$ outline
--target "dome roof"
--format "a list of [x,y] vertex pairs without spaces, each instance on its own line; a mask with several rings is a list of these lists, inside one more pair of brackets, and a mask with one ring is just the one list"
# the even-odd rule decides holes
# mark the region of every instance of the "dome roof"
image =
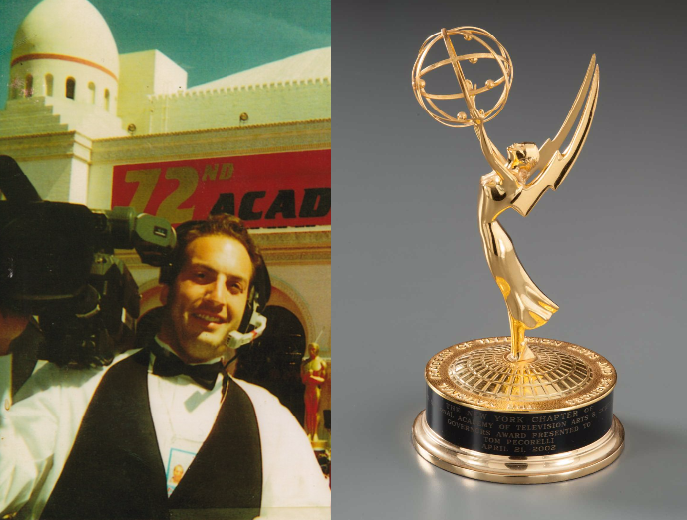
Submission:
[[19,27],[15,35],[11,61],[12,65],[23,57],[63,59],[93,65],[117,77],[119,73],[119,55],[116,43],[108,25],[98,10],[88,0],[42,0],[28,15]]

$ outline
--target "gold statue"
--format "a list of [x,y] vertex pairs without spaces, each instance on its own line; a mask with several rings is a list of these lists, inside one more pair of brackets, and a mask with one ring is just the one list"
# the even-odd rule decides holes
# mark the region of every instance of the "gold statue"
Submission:
[[[497,219],[509,207],[526,217],[548,188],[557,189],[566,177],[580,153],[589,132],[597,104],[600,72],[593,55],[579,92],[558,134],[540,147],[530,141],[509,145],[505,158],[488,137],[484,124],[503,110],[513,80],[513,65],[505,48],[489,33],[476,27],[461,27],[433,34],[423,43],[412,71],[412,85],[417,101],[435,119],[448,127],[473,127],[491,172],[481,177],[478,208],[479,229],[486,261],[508,309],[511,337],[491,337],[459,343],[436,354],[426,366],[427,406],[412,425],[412,441],[420,456],[439,467],[467,477],[497,482],[528,484],[560,481],[580,477],[606,467],[621,454],[624,444],[624,428],[613,412],[613,392],[617,379],[616,371],[607,359],[588,349],[563,341],[525,336],[525,331],[543,326],[559,307],[538,288],[520,263],[511,239]],[[444,66],[451,66],[460,87],[460,94],[437,94],[428,92],[426,75]],[[471,77],[479,71],[471,66],[482,61],[498,65],[499,77],[478,82],[465,77],[468,69]],[[449,57],[424,67],[424,62],[433,45],[443,41]],[[490,110],[477,109],[475,97],[486,92],[497,99]],[[457,53],[451,37],[461,37],[478,52]],[[463,99],[468,110],[447,110],[443,104]],[[567,147],[562,145],[576,125]]]
[[[597,103],[599,84],[599,70],[593,55],[578,95],[567,117],[555,138],[545,142],[541,149],[531,142],[516,143],[507,148],[507,161],[490,140],[484,127],[485,121],[492,119],[505,104],[512,80],[513,67],[507,52],[491,35],[477,28],[452,29],[451,34],[460,34],[467,40],[475,38],[491,52],[458,56],[446,29],[426,41],[413,70],[413,85],[416,96],[425,109],[425,98],[438,114],[428,111],[436,119],[450,126],[473,126],[483,154],[493,171],[481,178],[478,218],[485,256],[492,274],[505,300],[509,315],[511,335],[511,361],[528,361],[535,358],[525,341],[525,331],[537,328],[545,324],[559,308],[534,284],[519,261],[510,237],[496,219],[505,209],[512,208],[526,217],[548,188],[556,189],[563,181],[578,157],[589,131]],[[421,78],[424,74],[448,63],[452,65],[463,93],[451,96],[439,96],[425,92],[426,81]],[[504,75],[496,81],[487,80],[483,88],[478,89],[466,78],[460,62],[466,59],[474,64],[480,58],[496,58]],[[475,107],[475,96],[500,85],[505,88],[496,106],[487,113]],[[428,50],[439,38],[443,39],[450,58],[422,70],[423,62]],[[464,98],[471,118],[462,111],[455,119],[439,108],[432,99],[453,99]],[[584,104],[584,110],[571,141],[562,153],[560,149]],[[487,36],[496,43],[501,52],[497,54],[480,36]],[[537,170],[541,171],[533,181],[527,181]]]
[[304,423],[306,432],[311,441],[319,441],[317,432],[320,420],[319,408],[321,391],[321,386],[326,380],[327,363],[319,356],[320,346],[316,343],[310,343],[308,346],[308,359],[303,360],[301,367],[301,379],[305,387],[304,397],[305,411]]

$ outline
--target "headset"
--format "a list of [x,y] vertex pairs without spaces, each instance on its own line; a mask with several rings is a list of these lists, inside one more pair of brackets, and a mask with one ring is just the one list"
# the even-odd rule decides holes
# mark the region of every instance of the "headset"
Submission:
[[271,284],[268,272],[261,255],[260,256],[261,260],[254,274],[249,294],[243,316],[242,321],[237,330],[229,333],[227,341],[227,345],[229,349],[236,349],[258,338],[265,331],[267,323],[267,318],[260,313],[265,308],[270,296],[271,290]]
[[[255,270],[249,291],[246,304],[241,322],[236,330],[229,333],[227,339],[227,348],[236,350],[258,338],[266,330],[267,318],[261,314],[268,302],[271,292],[271,283],[268,271],[261,254],[258,251],[259,261],[253,264]],[[183,252],[176,251],[169,263],[160,269],[159,283],[172,286],[180,268],[178,263],[183,257]],[[183,235],[185,231],[202,223],[203,221],[194,220],[185,222],[176,228],[177,235]],[[177,242],[177,247],[184,247]]]

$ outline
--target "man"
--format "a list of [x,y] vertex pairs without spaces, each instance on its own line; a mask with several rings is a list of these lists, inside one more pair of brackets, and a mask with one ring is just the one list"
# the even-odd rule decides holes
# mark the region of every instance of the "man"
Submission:
[[[107,369],[65,370],[49,364],[40,368],[18,394],[16,403],[4,414],[0,428],[0,515],[19,511],[18,518],[166,518],[199,509],[214,509],[218,519],[224,510],[241,511],[246,519],[259,515],[260,508],[329,506],[329,492],[305,435],[295,419],[266,390],[228,377],[222,370],[228,335],[236,331],[250,310],[254,281],[262,266],[259,251],[238,219],[224,215],[180,226],[178,245],[171,266],[162,277],[166,284],[161,294],[164,307],[158,334],[146,340],[143,350],[121,357]],[[168,497],[167,483],[180,463],[186,470],[176,487]]]

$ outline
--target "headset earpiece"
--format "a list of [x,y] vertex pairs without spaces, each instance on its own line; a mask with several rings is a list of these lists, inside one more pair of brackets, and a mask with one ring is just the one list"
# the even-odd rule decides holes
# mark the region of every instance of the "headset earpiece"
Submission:
[[171,285],[173,278],[173,267],[171,263],[160,267],[159,279],[159,283],[166,285]]
[[259,313],[263,311],[266,306],[270,296],[271,290],[271,284],[268,271],[261,256],[261,260],[254,274],[253,279],[241,323],[237,330],[241,333],[246,333],[254,319],[254,313]]

